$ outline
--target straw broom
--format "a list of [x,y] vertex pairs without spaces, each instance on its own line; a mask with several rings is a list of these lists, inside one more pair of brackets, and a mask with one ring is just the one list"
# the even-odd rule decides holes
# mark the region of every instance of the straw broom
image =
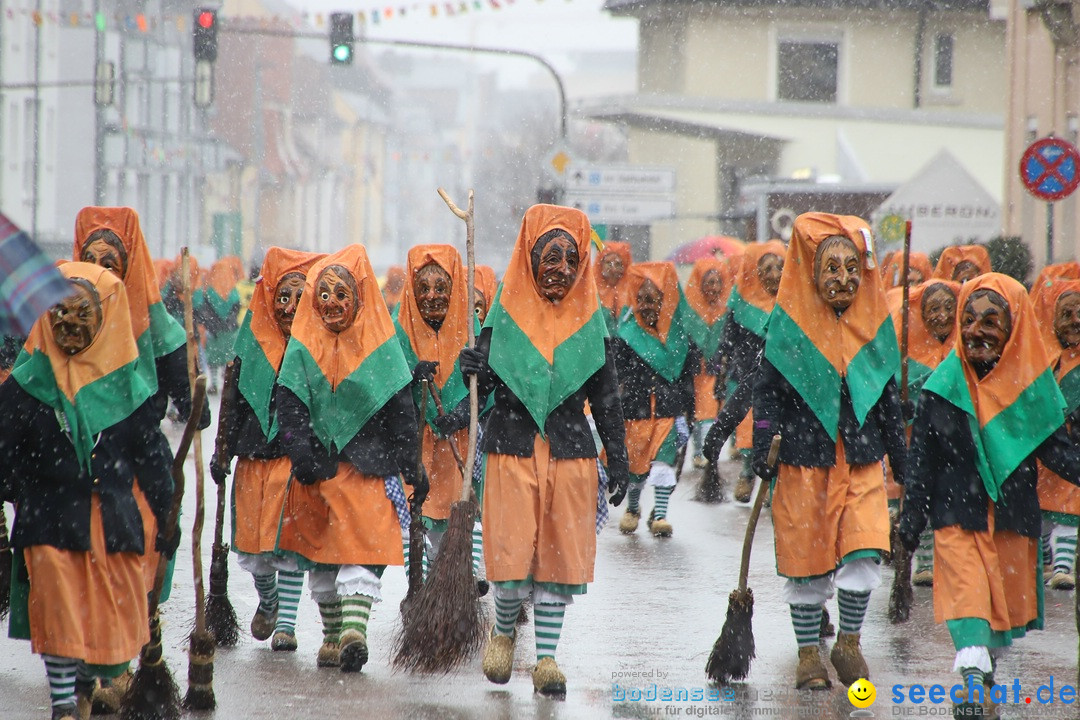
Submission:
[[[217,505],[214,542],[209,577],[209,591],[206,603],[206,623],[218,646],[231,647],[236,645],[240,636],[239,624],[233,607],[228,597],[228,556],[230,545],[223,543],[223,529],[226,500],[226,480],[217,486]],[[236,398],[238,393],[238,371],[234,360],[226,364],[219,410],[218,426],[215,451],[231,459],[232,453],[228,445],[229,426],[235,419]]]
[[[428,578],[403,618],[403,633],[392,663],[398,668],[427,673],[446,673],[467,661],[483,644],[484,616],[477,585],[472,574],[471,559],[472,546],[471,534],[479,509],[471,484],[476,453],[478,406],[477,379],[475,375],[469,378],[470,417],[467,454],[461,499],[452,505],[448,526],[440,551],[431,566]],[[467,209],[463,211],[454,204],[443,189],[437,190],[453,213],[466,222],[468,271],[467,275],[468,297],[473,297],[475,284],[474,237],[474,194],[469,190]],[[468,347],[475,346],[474,323],[468,322]]]
[[[894,568],[894,579],[888,606],[888,618],[894,624],[906,622],[909,618],[913,599],[913,589],[911,583],[911,553],[898,541],[891,542]],[[902,275],[901,356],[901,403],[906,404],[908,400],[908,359],[909,315],[909,293],[910,285],[908,279],[911,237],[911,221],[906,221],[902,268]],[[902,509],[904,497],[902,493],[900,500]]]
[[[409,546],[410,555],[408,571],[408,588],[407,593],[401,604],[400,610],[404,618],[408,614],[408,609],[423,586],[423,557],[425,548],[426,529],[422,520],[422,510],[423,500],[416,501],[415,494],[409,498],[410,513]],[[423,435],[426,419],[428,381],[425,379],[421,381],[421,396],[419,414],[417,464],[418,469],[422,467],[423,459]]]
[[[767,483],[763,480],[759,485],[756,498],[749,518],[743,544],[738,587],[730,593],[726,618],[719,637],[714,644],[706,665],[706,675],[718,684],[746,678],[749,672],[751,660],[755,657],[755,645],[752,626],[753,606],[753,592],[747,585],[751,550],[756,527],[765,498],[768,493]],[[777,433],[772,439],[767,459],[769,466],[776,466],[781,436]]]
[[[181,713],[179,691],[176,683],[163,658],[161,627],[158,605],[169,560],[163,554],[158,561],[153,588],[149,596],[148,611],[150,640],[140,651],[139,665],[121,702],[119,713],[121,720],[179,720]],[[185,486],[183,466],[204,406],[206,380],[205,376],[198,376],[193,387],[192,408],[171,466],[174,489],[172,501],[164,528],[166,537],[174,537],[179,530],[178,522]]]
[[[184,708],[190,710],[211,710],[216,704],[212,686],[214,653],[215,645],[214,637],[206,628],[205,602],[202,569],[201,540],[205,516],[204,499],[204,475],[201,436],[201,432],[196,430],[193,443],[196,482],[195,493],[196,506],[192,532],[192,546],[195,599],[195,627],[189,637],[188,691],[183,700]],[[190,283],[188,247],[183,247],[182,252],[182,272],[185,285],[184,304],[185,326],[189,339],[187,358],[189,378],[194,385],[196,368],[193,321],[192,290]]]

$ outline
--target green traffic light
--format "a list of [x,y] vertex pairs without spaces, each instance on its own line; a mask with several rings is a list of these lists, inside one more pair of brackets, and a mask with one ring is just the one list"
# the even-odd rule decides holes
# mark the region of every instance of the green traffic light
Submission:
[[342,44],[334,47],[332,53],[335,61],[341,63],[347,63],[351,59],[352,49],[349,45]]

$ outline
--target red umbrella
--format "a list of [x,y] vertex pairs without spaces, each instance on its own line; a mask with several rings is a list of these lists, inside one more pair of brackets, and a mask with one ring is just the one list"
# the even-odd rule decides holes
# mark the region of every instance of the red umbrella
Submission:
[[720,235],[705,236],[677,248],[668,256],[667,260],[680,264],[689,264],[706,257],[731,257],[742,255],[745,250],[745,242],[733,237]]

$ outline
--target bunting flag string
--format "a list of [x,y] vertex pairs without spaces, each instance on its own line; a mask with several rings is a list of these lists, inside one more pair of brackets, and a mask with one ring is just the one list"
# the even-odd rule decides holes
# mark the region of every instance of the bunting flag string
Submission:
[[[191,17],[187,15],[157,15],[140,13],[134,15],[103,12],[73,12],[66,14],[23,9],[6,8],[0,23],[24,19],[39,27],[52,26],[78,28],[93,28],[100,32],[119,30],[135,33],[152,33],[159,29],[187,33],[190,28]],[[513,5],[515,0],[458,0],[428,2],[400,2],[357,11],[357,19],[361,29],[367,24],[377,25],[385,21],[413,17],[450,18],[486,10],[499,11],[506,5]],[[291,15],[243,16],[222,16],[223,20],[279,27],[285,23],[297,29],[309,28],[324,29],[328,24],[328,17],[322,13],[311,13],[307,11],[298,11]],[[539,5],[545,0],[534,0]],[[568,3],[574,0],[563,0]]]

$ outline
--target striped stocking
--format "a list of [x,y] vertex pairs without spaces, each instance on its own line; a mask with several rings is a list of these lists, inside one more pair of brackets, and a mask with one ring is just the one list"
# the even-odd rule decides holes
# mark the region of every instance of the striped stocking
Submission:
[[346,596],[341,599],[342,631],[353,629],[357,630],[366,636],[367,627],[371,612],[373,601],[372,597],[360,594]]
[[270,615],[277,611],[279,602],[278,595],[278,584],[276,572],[264,575],[253,575],[254,584],[259,598],[259,607],[265,614]]
[[279,604],[275,632],[284,632],[291,635],[295,635],[295,626],[297,613],[303,587],[304,572],[278,571],[278,598]]
[[342,601],[340,599],[328,602],[319,602],[318,605],[323,626],[323,642],[338,643],[342,627],[343,622],[342,607]]
[[934,566],[933,555],[933,542],[934,538],[932,529],[924,529],[919,538],[919,544],[915,554],[915,572],[932,571]]
[[524,598],[506,598],[496,591],[494,596],[496,616],[495,623],[495,634],[510,637],[514,635],[517,620]]
[[675,487],[654,487],[655,499],[654,513],[653,517],[657,520],[666,518],[668,507],[670,497]]
[[545,657],[554,659],[557,646],[561,635],[564,619],[566,605],[562,603],[550,604],[545,603],[534,606],[534,621],[536,652],[538,661]]
[[76,701],[75,690],[78,660],[72,658],[68,658],[51,655],[42,655],[45,664],[51,699],[52,708],[56,708],[69,705],[74,706]]
[[822,605],[812,605],[790,604],[789,608],[797,642],[798,648],[809,647],[816,647],[820,640],[820,630],[822,614]]
[[840,615],[839,624],[840,631],[849,634],[859,633],[865,616],[871,592],[857,592],[841,589],[837,589],[837,595]]
[[1052,531],[1051,543],[1053,550],[1053,558],[1054,572],[1072,575],[1077,553],[1077,528],[1057,524]]

